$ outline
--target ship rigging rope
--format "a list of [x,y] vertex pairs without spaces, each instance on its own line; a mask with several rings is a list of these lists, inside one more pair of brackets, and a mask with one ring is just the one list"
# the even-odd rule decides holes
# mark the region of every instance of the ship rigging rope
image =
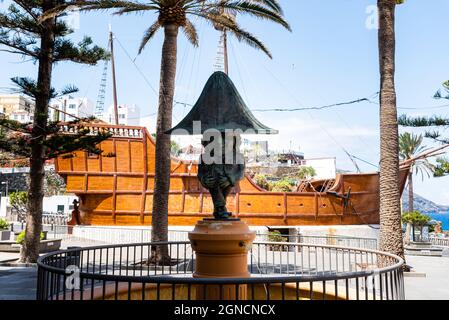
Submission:
[[250,101],[247,94],[244,82],[242,76],[239,63],[238,62],[236,50],[234,50],[234,46],[230,38],[228,38],[228,42],[230,45],[231,50],[230,50],[233,56],[235,61],[236,67],[240,80],[243,91],[244,97],[245,95],[245,99],[249,104],[250,102]]
[[138,66],[135,61],[137,59],[132,59],[132,58],[126,49],[122,44],[118,37],[114,34],[114,38],[118,41],[117,42],[124,52],[125,54],[131,62],[142,77],[147,84],[152,90],[157,97],[158,95],[158,93],[152,85],[148,79]]
[[[346,153],[353,164],[355,163],[354,159],[351,157],[349,152],[343,146],[340,142],[335,139],[323,125],[321,125],[320,121],[315,119],[312,114],[310,110],[315,110],[320,107],[312,107],[307,108],[302,106],[303,107],[294,109],[301,109],[305,111],[313,121],[318,124],[322,131],[324,131],[329,138]],[[322,106],[321,109],[325,109],[342,105],[350,104],[354,104],[363,102],[367,102],[372,103],[374,98],[378,96],[379,92],[377,92],[370,96],[371,97],[357,99],[347,102],[333,103],[335,104]],[[283,82],[276,77],[266,66],[262,64],[263,67],[279,84],[294,100],[296,100],[299,105],[303,105],[292,92],[285,86]],[[359,170],[357,165],[355,165],[356,169]]]
[[251,111],[258,112],[292,112],[296,111],[315,110],[321,110],[345,105],[349,105],[363,102],[376,103],[371,100],[371,98],[361,98],[357,99],[345,102],[335,103],[334,104],[315,107],[292,108],[284,108],[262,109],[254,109]]
[[410,108],[404,107],[398,107],[398,109],[411,110],[424,110],[429,109],[427,110],[433,109],[437,109],[448,108],[449,106],[449,104],[445,104],[445,105],[436,106],[420,107],[408,107]]

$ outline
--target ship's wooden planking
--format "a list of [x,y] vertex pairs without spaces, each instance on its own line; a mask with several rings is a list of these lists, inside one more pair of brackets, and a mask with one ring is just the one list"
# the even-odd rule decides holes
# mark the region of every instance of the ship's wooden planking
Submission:
[[[56,170],[66,180],[67,192],[76,194],[80,199],[80,220],[83,225],[151,225],[151,218],[155,165],[155,143],[146,128],[100,124],[89,124],[91,130],[108,130],[114,135],[99,145],[104,155],[90,155],[83,151],[76,151],[73,157],[60,157],[56,159]],[[228,208],[236,216],[254,226],[309,225],[346,225],[375,224],[379,223],[379,173],[369,174],[338,174],[333,185],[327,192],[315,192],[324,181],[316,181],[312,184],[317,188],[309,188],[302,192],[280,193],[268,192],[258,187],[249,177],[245,178],[228,198]],[[209,192],[200,186],[196,176],[197,168],[196,164],[183,162],[172,158],[169,203],[169,225],[194,225],[199,219],[211,216],[213,205]],[[401,192],[404,187],[408,170],[402,169],[401,174]],[[70,134],[75,128],[62,125],[62,131]],[[350,190],[350,196],[346,206],[341,196],[346,196]],[[113,157],[107,156],[109,152],[116,155]]]

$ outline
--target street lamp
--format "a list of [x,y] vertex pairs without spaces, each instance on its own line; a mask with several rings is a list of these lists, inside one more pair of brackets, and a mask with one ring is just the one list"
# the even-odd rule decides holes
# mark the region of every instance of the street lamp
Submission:
[[8,194],[8,191],[9,181],[7,180],[0,183],[3,185],[6,185],[5,190],[5,195],[7,198]]

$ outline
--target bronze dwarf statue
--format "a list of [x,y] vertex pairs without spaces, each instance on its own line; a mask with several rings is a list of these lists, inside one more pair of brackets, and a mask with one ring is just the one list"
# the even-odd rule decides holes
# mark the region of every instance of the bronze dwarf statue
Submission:
[[198,178],[201,184],[210,192],[214,206],[214,210],[213,214],[215,219],[229,219],[233,214],[227,211],[226,204],[226,200],[232,189],[239,181],[243,179],[245,170],[245,166],[243,154],[239,152],[240,138],[239,134],[229,133],[221,133],[221,135],[217,135],[209,141],[202,140],[205,151],[200,157],[198,169]]

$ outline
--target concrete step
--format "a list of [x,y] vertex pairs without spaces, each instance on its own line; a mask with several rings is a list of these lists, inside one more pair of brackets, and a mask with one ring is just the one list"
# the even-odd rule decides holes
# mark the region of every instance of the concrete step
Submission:
[[435,247],[425,248],[418,248],[406,246],[404,249],[406,255],[423,256],[434,256],[441,257],[443,254],[443,249],[441,248]]

